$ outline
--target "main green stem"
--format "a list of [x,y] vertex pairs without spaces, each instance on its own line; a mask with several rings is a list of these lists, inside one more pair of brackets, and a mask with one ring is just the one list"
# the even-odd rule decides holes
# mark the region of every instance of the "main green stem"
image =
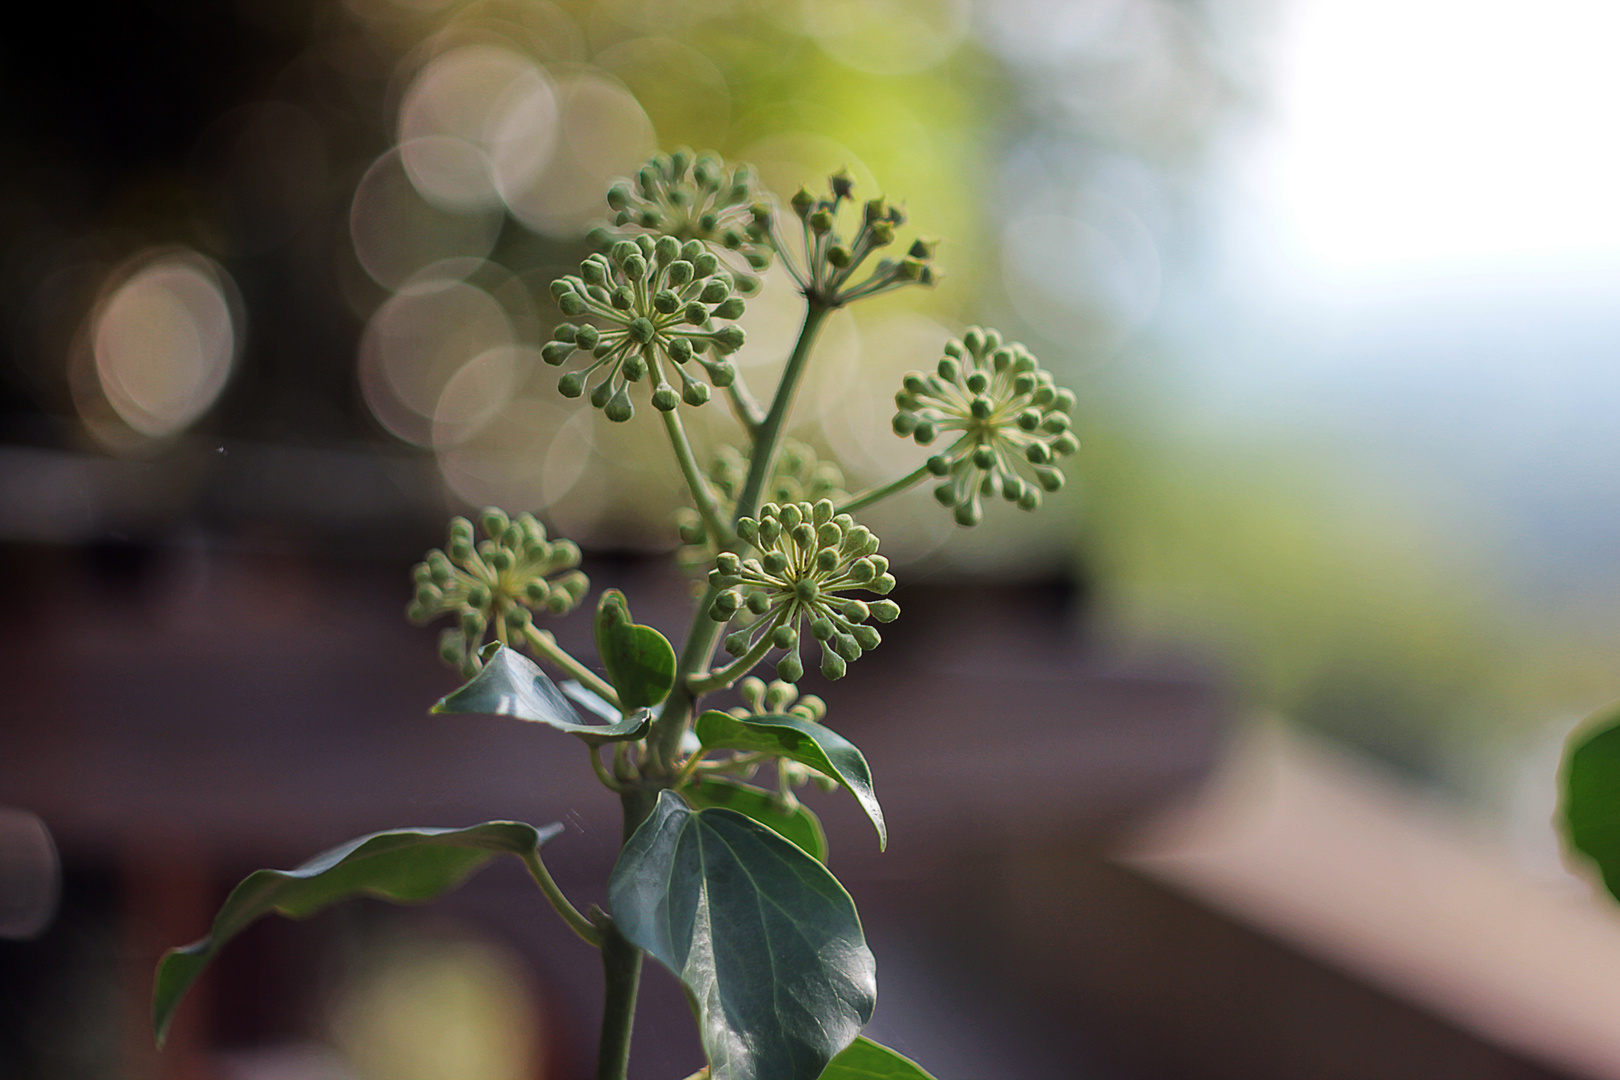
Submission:
[[[605,982],[605,1000],[595,1080],[626,1080],[643,952],[625,938],[611,921],[603,919],[600,928],[600,946]],[[650,814],[656,802],[656,791],[638,788],[622,792],[620,796],[623,815],[622,840],[627,841]]]
[[[691,677],[706,670],[723,626],[708,616],[718,590],[712,584],[700,601],[678,661],[677,677],[648,736],[648,755],[644,765],[651,781],[620,792],[624,818],[623,838],[626,842],[652,811],[659,789],[670,784],[683,736],[699,694],[688,685]],[[813,293],[808,295],[805,319],[766,416],[756,432],[750,467],[731,522],[757,512],[760,495],[773,471],[793,401],[825,319],[833,309]],[[643,954],[607,919],[600,928],[606,1000],[595,1080],[625,1080]],[[681,467],[700,502],[703,485],[679,425],[666,421]]]
[[[792,404],[825,319],[834,309],[812,293],[806,296],[807,310],[795,347],[786,364],[769,409],[757,433],[749,468],[731,523],[756,513],[763,488],[774,469]],[[719,590],[711,585],[698,603],[693,622],[678,661],[678,677],[649,733],[649,758],[669,776],[679,754],[680,738],[685,731],[698,695],[687,685],[690,677],[706,670],[723,626],[709,617],[708,613]]]

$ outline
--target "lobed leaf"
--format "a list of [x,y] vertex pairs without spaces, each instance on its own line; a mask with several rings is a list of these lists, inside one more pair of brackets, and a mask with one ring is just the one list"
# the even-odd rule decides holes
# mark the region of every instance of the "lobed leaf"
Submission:
[[713,1080],[816,1080],[872,1016],[876,995],[875,965],[849,894],[821,864],[773,830],[723,807],[692,811],[677,794],[665,790],[651,814],[626,843],[610,880],[609,897],[616,926],[626,938],[655,957],[681,979],[694,1001]]
[[594,627],[597,647],[610,683],[618,693],[621,705],[627,711],[652,707],[664,700],[675,682],[676,658],[673,648],[666,638],[654,628],[633,623],[623,593],[612,589],[604,591],[599,604]]
[[639,738],[651,722],[651,712],[638,708],[612,724],[586,724],[560,690],[536,664],[520,653],[499,643],[493,643],[482,652],[484,667],[470,681],[435,704],[430,711],[434,713],[502,715],[539,723],[576,735],[593,744]]
[[467,876],[501,853],[526,857],[563,830],[559,823],[540,828],[514,821],[493,821],[465,828],[427,828],[390,830],[361,837],[322,854],[292,871],[260,870],[249,875],[231,893],[215,917],[210,934],[192,945],[169,950],[157,966],[153,997],[153,1031],[160,1046],[181,998],[225,943],[263,915],[274,913],[293,918],[306,918],[333,903],[357,896],[371,896],[402,903],[421,903],[456,888]]
[[827,845],[824,831],[816,815],[801,803],[790,811],[784,811],[768,791],[727,778],[708,778],[684,787],[681,792],[696,809],[718,807],[732,810],[772,829],[794,843],[819,862],[826,863]]
[[887,836],[882,810],[875,796],[870,769],[860,750],[847,740],[823,725],[789,715],[769,715],[738,718],[722,711],[707,711],[698,718],[694,730],[705,749],[727,749],[784,756],[813,768],[839,781],[855,798],[878,832],[881,848],[886,848]]

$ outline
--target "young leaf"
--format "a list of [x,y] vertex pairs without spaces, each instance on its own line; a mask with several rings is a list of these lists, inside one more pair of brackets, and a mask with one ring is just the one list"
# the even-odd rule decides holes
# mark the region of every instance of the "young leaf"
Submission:
[[482,652],[484,666],[469,682],[434,705],[430,711],[434,713],[503,715],[540,723],[576,735],[593,744],[639,738],[651,721],[650,712],[638,708],[616,723],[607,725],[585,724],[567,699],[543,671],[525,656],[499,643],[493,643]]
[[678,795],[665,790],[651,815],[627,842],[610,879],[609,898],[615,923],[627,939],[651,954],[680,978],[697,1003],[702,1039],[714,1080],[815,1080],[870,1019],[876,1000],[875,964],[849,894],[820,863],[770,829],[726,808],[691,811]]
[[717,807],[733,810],[774,830],[797,845],[819,862],[825,863],[827,851],[825,834],[817,816],[802,804],[791,811],[782,811],[769,791],[724,778],[709,778],[683,787],[683,793],[697,809]]
[[1596,863],[1605,885],[1611,894],[1620,899],[1620,709],[1610,709],[1600,724],[1581,737],[1567,754],[1563,776],[1561,816],[1569,843]]
[[604,592],[599,604],[594,627],[597,647],[609,680],[618,693],[621,704],[626,711],[655,706],[663,700],[675,683],[676,657],[672,646],[655,628],[632,623],[626,599],[620,591],[611,589]]
[[880,838],[880,848],[886,848],[886,827],[881,808],[874,794],[870,770],[861,752],[846,739],[822,725],[789,715],[752,716],[740,719],[718,710],[702,713],[695,726],[696,733],[705,749],[727,749],[780,755],[809,766],[839,781],[850,791],[875,827]]
[[559,823],[538,828],[521,822],[495,821],[460,829],[446,828],[397,829],[371,834],[339,846],[290,871],[258,870],[236,887],[216,915],[209,935],[194,944],[166,952],[156,971],[153,999],[153,1029],[160,1046],[182,996],[225,943],[260,917],[273,912],[292,918],[305,918],[339,900],[364,895],[405,903],[425,902],[453,889],[475,870],[503,852],[526,857],[563,830]]
[[818,1080],[935,1080],[932,1076],[915,1063],[893,1050],[863,1037],[858,1038],[829,1064]]

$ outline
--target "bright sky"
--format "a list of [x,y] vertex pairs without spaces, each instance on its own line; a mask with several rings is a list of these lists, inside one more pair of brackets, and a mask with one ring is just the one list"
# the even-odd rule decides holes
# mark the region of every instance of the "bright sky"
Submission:
[[1283,66],[1276,88],[1280,120],[1258,179],[1289,259],[1314,276],[1360,278],[1414,270],[1469,273],[1620,266],[1620,1],[1605,0],[1294,0],[1279,51]]

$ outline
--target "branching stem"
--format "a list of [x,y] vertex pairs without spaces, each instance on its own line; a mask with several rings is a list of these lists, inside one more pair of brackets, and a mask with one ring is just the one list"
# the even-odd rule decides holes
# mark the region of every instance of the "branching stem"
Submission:
[[724,548],[732,534],[731,526],[721,518],[718,504],[699,466],[677,411],[673,409],[661,413],[672,447],[697,509],[717,543]]
[[546,898],[568,926],[590,946],[602,948],[602,932],[576,910],[559,888],[540,858],[537,851],[525,852],[523,858],[526,866]]
[[536,654],[554,664],[614,706],[618,708],[620,704],[616,690],[605,680],[560,647],[551,633],[537,628],[532,623],[525,626],[522,638]]
[[836,509],[840,513],[851,513],[909,488],[931,474],[925,463],[912,472],[887,483],[871,487],[851,497]]

